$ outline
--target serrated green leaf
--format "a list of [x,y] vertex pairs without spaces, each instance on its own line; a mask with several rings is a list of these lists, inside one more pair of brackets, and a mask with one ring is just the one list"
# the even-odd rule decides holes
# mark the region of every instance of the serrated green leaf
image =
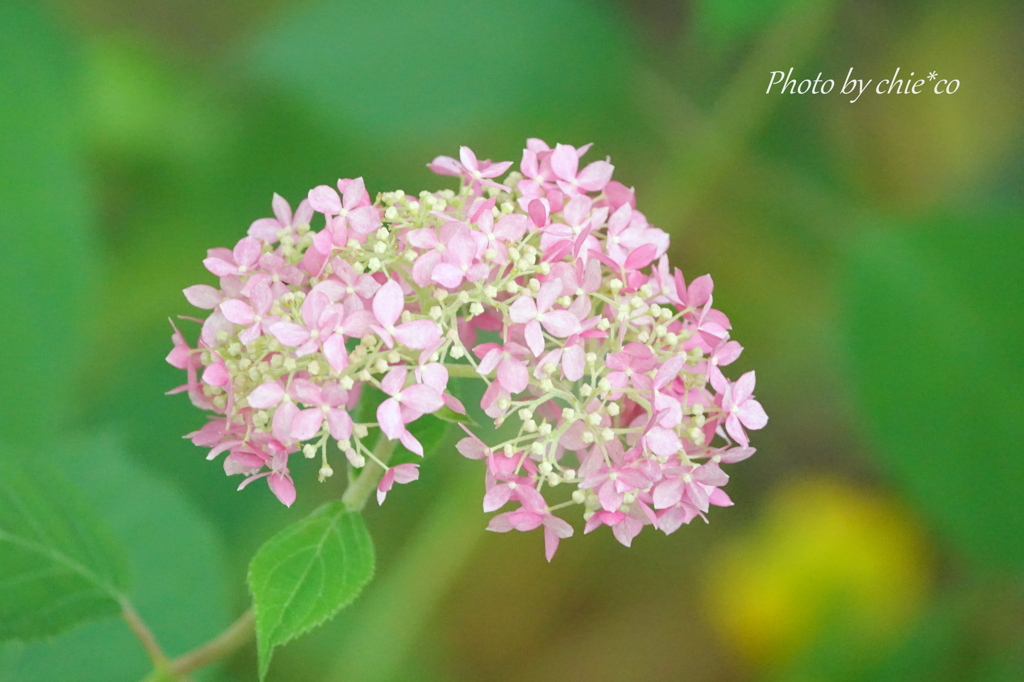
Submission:
[[275,647],[282,645],[321,624],[354,599],[374,573],[374,551],[371,539],[360,514],[347,511],[340,501],[332,501],[320,507],[309,516],[278,533],[262,546],[251,561],[248,580],[253,599],[257,637],[260,679],[265,677]]
[[976,215],[867,232],[853,243],[846,290],[853,379],[867,431],[874,437],[881,464],[950,542],[982,563],[1024,570],[1024,507],[1020,503],[1020,491],[1024,485],[1024,439],[1019,425],[1024,403],[1020,382],[1024,374],[1024,356],[1019,351],[1024,332],[1024,279],[1020,278],[1024,254],[1024,218],[1018,215]]
[[6,452],[7,457],[0,457],[0,641],[11,639],[25,640],[57,634],[87,620],[117,613],[120,609],[119,601],[127,587],[127,562],[123,552],[76,490],[57,473],[46,469],[24,467]]

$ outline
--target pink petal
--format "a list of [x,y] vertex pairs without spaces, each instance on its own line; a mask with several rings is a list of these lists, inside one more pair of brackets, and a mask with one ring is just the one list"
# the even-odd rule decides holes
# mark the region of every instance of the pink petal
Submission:
[[404,463],[391,467],[395,471],[394,482],[400,484],[406,484],[418,480],[420,475],[418,463]]
[[511,496],[512,492],[511,488],[507,485],[494,485],[485,495],[483,499],[483,511],[489,513],[495,511],[503,506],[507,503]]
[[292,212],[289,204],[280,194],[274,193],[272,200],[272,206],[276,219],[283,225],[291,225],[292,217]]
[[550,159],[552,169],[557,176],[563,180],[570,181],[575,179],[578,167],[578,157],[574,148],[568,145],[558,144]]
[[274,414],[272,425],[272,432],[275,438],[283,443],[287,444],[293,442],[291,434],[291,424],[293,419],[300,409],[290,401],[283,401],[277,408]]
[[677,478],[670,478],[662,481],[656,485],[653,491],[653,503],[656,509],[663,509],[673,507],[682,499],[683,485],[682,481]]
[[430,413],[434,412],[442,407],[443,403],[440,393],[433,388],[424,384],[413,384],[401,391],[402,404],[410,407],[420,413]]
[[704,275],[692,281],[687,290],[688,305],[698,308],[702,307],[709,299],[713,291],[713,282],[710,275]]
[[408,373],[406,367],[396,367],[390,371],[381,382],[381,388],[387,394],[392,396],[396,395],[403,389]]
[[462,282],[464,278],[464,272],[457,267],[448,263],[439,263],[433,270],[431,276],[431,280],[440,284],[449,289],[457,288]]
[[585,354],[583,346],[579,344],[565,348],[562,358],[562,366],[565,377],[571,381],[577,381],[584,375],[585,367]]
[[606,161],[599,160],[589,164],[577,175],[577,182],[580,188],[589,192],[595,192],[603,190],[612,177],[614,167]]
[[326,185],[321,185],[311,190],[308,194],[308,200],[311,207],[316,211],[325,214],[332,215],[336,215],[340,213],[342,206],[340,197],[335,189]]
[[742,375],[732,387],[732,405],[741,405],[752,395],[756,380],[754,371],[750,371]]
[[372,206],[363,206],[353,210],[347,215],[348,224],[355,233],[362,235],[367,235],[375,231],[381,227],[382,223],[378,209]]
[[222,387],[227,385],[230,381],[230,375],[225,365],[221,361],[208,366],[205,370],[202,376],[202,380],[209,385]]
[[284,345],[291,347],[298,347],[307,342],[310,338],[309,330],[302,326],[292,323],[282,322],[278,322],[271,325],[269,331],[280,342]]
[[257,263],[262,252],[262,244],[259,239],[252,237],[245,237],[238,242],[233,251],[233,255],[236,265],[250,268]]
[[768,423],[768,417],[760,403],[753,399],[749,399],[744,402],[737,415],[744,426],[749,429],[756,430],[763,428]]
[[372,305],[374,314],[379,323],[385,328],[393,326],[400,316],[404,308],[404,297],[401,286],[395,280],[390,280],[379,289],[374,297]]
[[334,333],[323,345],[323,352],[333,370],[337,372],[345,371],[349,363],[349,359],[343,336]]
[[353,427],[353,422],[349,414],[346,410],[338,408],[332,408],[327,413],[327,421],[331,435],[334,439],[339,441],[347,439],[352,435]]
[[550,311],[543,314],[542,320],[544,328],[554,336],[563,338],[575,334],[579,333],[582,329],[580,322],[573,314],[567,311]]
[[199,284],[189,287],[183,290],[185,297],[193,306],[203,309],[214,309],[221,301],[223,297],[220,291],[212,286]]
[[535,356],[539,356],[543,352],[545,345],[540,323],[536,320],[532,320],[526,324],[524,334],[528,345]]
[[526,364],[518,360],[511,358],[505,358],[498,366],[497,377],[502,386],[512,394],[515,394],[525,390],[529,382],[529,376]]
[[296,498],[296,491],[292,479],[285,474],[275,472],[270,474],[268,478],[268,486],[280,502],[289,507],[293,504]]
[[324,413],[318,406],[313,408],[300,411],[292,420],[291,427],[291,434],[294,439],[298,441],[304,441],[313,437],[320,429],[323,423]]
[[211,257],[203,260],[204,266],[212,273],[220,277],[228,276],[237,273],[237,267],[230,263],[219,258]]
[[509,313],[511,318],[514,323],[526,323],[535,320],[538,310],[535,302],[530,296],[522,296],[512,303],[509,309]]
[[271,407],[279,403],[284,394],[284,389],[278,382],[272,381],[263,383],[251,392],[247,398],[248,406],[258,409],[262,409]]
[[382,432],[390,439],[394,440],[400,436],[405,430],[401,417],[401,406],[393,398],[389,398],[380,404],[377,410],[377,420]]
[[397,326],[394,332],[394,338],[404,345],[416,349],[424,349],[436,343],[441,337],[441,331],[438,325],[433,321],[424,319],[411,321]]
[[377,501],[380,506],[386,498],[386,494],[390,491],[394,483],[396,473],[394,467],[387,470],[378,484],[377,491]]
[[236,299],[231,299],[221,303],[220,308],[225,317],[234,324],[245,325],[251,324],[254,319],[254,311],[248,304]]

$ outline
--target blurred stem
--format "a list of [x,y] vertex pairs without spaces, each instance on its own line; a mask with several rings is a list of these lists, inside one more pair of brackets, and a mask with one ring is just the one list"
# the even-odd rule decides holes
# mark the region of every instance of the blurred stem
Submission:
[[201,668],[227,657],[247,643],[254,634],[254,615],[251,608],[245,612],[223,632],[208,642],[174,660],[169,666],[173,675],[183,675]]
[[158,670],[165,670],[169,665],[169,660],[159,645],[151,631],[126,597],[122,597],[120,601],[122,616],[141,643],[154,666]]
[[445,367],[448,372],[450,377],[467,378],[480,378],[480,375],[472,365],[466,364],[444,364]]
[[767,95],[764,90],[769,72],[766,67],[801,66],[831,24],[837,3],[833,0],[818,2],[791,0],[782,12],[778,20],[763,34],[741,66],[731,78],[707,116],[697,123],[697,130],[676,137],[674,150],[660,174],[660,180],[652,193],[659,205],[653,213],[672,217],[674,221],[685,222],[710,192],[742,155],[747,144],[762,128],[774,109],[784,101],[782,96]]
[[[368,498],[375,489],[386,470],[376,462],[369,459],[358,477],[350,481],[341,499],[348,511],[357,512],[361,511],[364,507]],[[374,455],[382,463],[387,464],[398,441],[387,439],[382,432],[374,449]]]
[[373,682],[387,682],[398,677],[409,654],[420,641],[420,634],[440,600],[448,593],[476,544],[482,536],[479,509],[479,475],[467,467],[459,467],[453,474],[448,485],[412,537],[404,552],[390,571],[381,577],[376,587],[364,596],[351,622],[351,628],[336,658],[335,666],[327,680]]

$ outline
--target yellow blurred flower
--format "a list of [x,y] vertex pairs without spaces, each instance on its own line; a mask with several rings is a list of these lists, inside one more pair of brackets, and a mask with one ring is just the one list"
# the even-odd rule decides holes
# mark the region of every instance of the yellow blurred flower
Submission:
[[808,478],[784,484],[769,498],[764,515],[748,535],[723,545],[711,556],[708,590],[709,616],[725,642],[752,663],[767,666],[783,664],[810,643],[824,627],[838,627],[864,644],[880,645],[892,640],[917,613],[932,583],[929,550],[920,529],[905,509],[888,497],[834,479]]

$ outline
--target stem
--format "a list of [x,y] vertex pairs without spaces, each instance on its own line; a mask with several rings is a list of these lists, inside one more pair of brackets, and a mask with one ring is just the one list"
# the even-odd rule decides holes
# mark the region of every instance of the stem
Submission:
[[224,631],[208,642],[185,654],[175,659],[170,665],[171,672],[176,675],[183,675],[204,667],[228,656],[248,642],[254,634],[254,615],[251,607]]
[[160,669],[166,669],[169,664],[169,660],[157,642],[155,637],[126,597],[122,597],[120,601],[122,616],[141,643],[155,668]]
[[[358,512],[362,510],[386,470],[375,461],[371,459],[367,463],[360,475],[349,483],[341,499],[349,511]],[[394,451],[397,441],[387,439],[385,435],[381,433],[373,454],[381,463],[386,464]]]
[[444,364],[445,367],[448,372],[450,377],[469,378],[481,378],[481,375],[477,372],[475,368],[467,364]]

